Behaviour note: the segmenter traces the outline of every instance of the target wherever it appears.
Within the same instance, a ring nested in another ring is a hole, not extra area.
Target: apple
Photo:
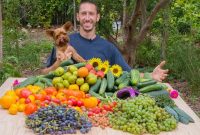
[[[105,75],[103,71],[99,70],[101,71],[97,71],[96,75],[101,78],[104,78]]]
[[[77,78],[76,83],[77,85],[81,86],[84,82],[84,78]]]
[[[68,80],[64,80],[63,83],[64,87],[67,88],[68,88],[70,84],[69,84]]]
[[[87,83],[85,83],[81,85],[80,90],[84,92],[88,92],[89,90],[89,84]]]
[[[65,80],[67,80],[69,76],[73,75],[69,72],[66,72],[66,74],[65,72],[63,76],[62,74],[62,78]]]
[[[61,77],[54,77],[52,81],[53,85],[57,84],[58,83],[62,83],[63,82],[63,78]]]
[[[63,67],[58,67],[54,72],[55,76],[62,76],[63,75],[65,71]]]
[[[78,76],[72,75],[70,77],[69,75],[68,82],[71,84],[75,84],[77,77]]]
[[[70,65],[68,68],[68,69],[72,74],[75,70],[76,71],[79,69],[74,65]]]

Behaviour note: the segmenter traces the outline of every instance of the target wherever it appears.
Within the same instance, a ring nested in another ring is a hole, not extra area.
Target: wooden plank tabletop
[[[0,108],[0,135],[33,135],[34,133],[29,129],[25,128],[25,117],[23,113],[19,113],[16,115],[10,115],[8,114],[8,110],[3,110],[5,109]],[[184,110],[187,113],[195,120],[195,123],[191,123],[187,125],[186,125],[179,123],[177,129],[171,132],[163,132],[159,134],[162,135],[200,135],[200,119],[183,100],[180,96],[178,98],[174,100],[177,106]],[[129,135],[131,134],[127,133],[109,128],[107,128],[103,130],[102,129],[97,127],[93,127],[91,131],[85,135]],[[17,79],[20,81],[24,80],[26,78],[8,78],[0,88],[0,97],[8,90],[12,88],[11,86],[15,79]],[[76,133],[79,134],[81,133]]]

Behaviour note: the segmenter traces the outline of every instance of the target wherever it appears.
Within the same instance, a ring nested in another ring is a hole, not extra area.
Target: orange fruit
[[[6,95],[4,95],[0,100],[0,104],[3,108],[8,109],[12,104],[16,103],[16,96]]]
[[[79,77],[86,77],[89,73],[88,69],[86,67],[82,67],[78,69],[77,74]]]
[[[23,112],[25,108],[25,104],[19,104],[18,106],[18,110],[19,112]]]

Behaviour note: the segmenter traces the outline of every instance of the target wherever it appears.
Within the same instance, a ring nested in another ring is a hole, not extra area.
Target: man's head
[[[79,6],[79,9],[77,15],[77,19],[80,23],[80,31],[82,30],[86,32],[88,32],[95,31],[95,27],[97,22],[99,21],[100,17],[99,11],[97,6],[96,3],[93,2],[88,0],[89,1],[82,1]]]

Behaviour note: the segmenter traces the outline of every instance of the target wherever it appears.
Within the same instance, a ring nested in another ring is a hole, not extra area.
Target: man
[[[100,20],[100,16],[97,5],[93,2],[89,1],[84,1],[80,3],[79,8],[77,15],[77,20],[78,20],[80,24],[80,28],[79,33],[75,33],[71,35],[70,36],[70,43],[83,58],[87,60],[96,57],[101,58],[104,62],[104,60],[108,60],[109,61],[111,65],[116,64],[122,66],[123,70],[129,71],[131,70],[130,66],[126,63],[120,52],[118,50],[113,44],[97,35],[96,32],[96,23]],[[160,81],[164,80],[167,75],[168,70],[165,70],[161,69],[163,65],[164,66],[165,62],[161,62],[154,70],[151,74],[150,74],[152,78],[158,81]],[[51,55],[48,60],[47,63],[47,69],[52,67],[51,66],[54,62],[61,63],[60,59],[56,59],[55,56],[55,49],[53,49]],[[142,77],[145,74],[141,74]]]

